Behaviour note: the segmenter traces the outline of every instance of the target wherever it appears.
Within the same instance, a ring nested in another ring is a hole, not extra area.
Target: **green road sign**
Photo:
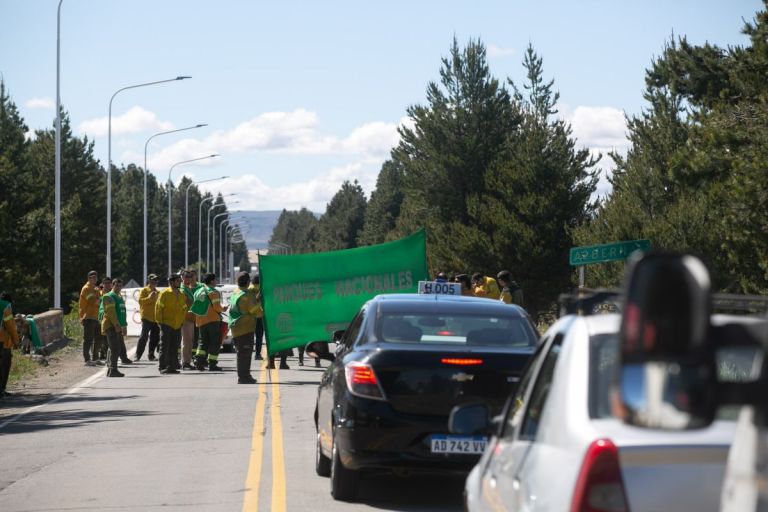
[[[639,250],[644,252],[649,250],[651,246],[650,240],[645,239],[641,240],[625,241],[608,244],[570,248],[570,253],[569,262],[571,266],[578,266],[618,260],[625,260],[635,251]]]

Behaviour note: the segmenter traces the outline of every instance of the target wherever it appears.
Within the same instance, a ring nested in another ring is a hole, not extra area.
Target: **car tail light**
[[[442,364],[450,365],[463,366],[475,366],[483,364],[483,360],[475,358],[442,358],[441,361]]]
[[[629,512],[626,494],[621,472],[617,448],[613,442],[608,439],[598,439],[589,445],[577,481],[572,501],[571,512]]]
[[[354,395],[366,398],[385,400],[384,394],[373,369],[370,365],[359,362],[350,362],[345,367],[345,374],[347,386],[350,392]]]

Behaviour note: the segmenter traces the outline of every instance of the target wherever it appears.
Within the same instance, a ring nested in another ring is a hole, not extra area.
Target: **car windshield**
[[[498,316],[459,314],[437,314],[430,312],[423,313],[392,313],[383,315],[378,323],[378,339],[389,343],[450,344],[472,346],[489,346],[519,348],[533,347],[536,343],[536,335],[527,318],[516,316]]]

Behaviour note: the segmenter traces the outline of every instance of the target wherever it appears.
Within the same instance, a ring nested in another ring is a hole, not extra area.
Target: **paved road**
[[[222,355],[223,372],[187,372],[169,377],[158,374],[155,363],[141,362],[125,369],[125,379],[105,379],[102,372],[56,400],[17,417],[0,419],[0,508],[3,512],[97,510],[122,511],[182,510],[201,511],[349,511],[372,510],[415,511],[461,511],[461,489],[464,482],[459,478],[407,478],[371,476],[362,479],[357,503],[347,504],[333,501],[329,493],[329,481],[314,474],[314,427],[312,417],[316,389],[322,370],[312,367],[298,367],[295,360],[288,360],[293,369],[269,372],[263,368],[253,368],[259,384],[252,386],[236,384],[234,355]]]

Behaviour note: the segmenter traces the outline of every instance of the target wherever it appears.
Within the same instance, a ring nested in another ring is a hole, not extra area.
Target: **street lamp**
[[[172,241],[171,237],[172,233],[172,204],[171,202],[173,185],[171,179],[173,169],[178,166],[192,162],[213,158],[219,156],[218,154],[213,154],[206,156],[178,162],[170,167],[168,178],[168,275],[170,276],[172,272],[172,262],[171,258],[172,254]]]
[[[220,204],[213,205],[209,208],[208,212],[206,228],[207,237],[206,258],[206,268],[208,272],[210,272],[211,266],[210,256],[211,246],[211,212],[217,208],[226,206],[225,202]],[[240,201],[236,201],[229,204],[235,204]]]
[[[282,250],[282,251],[286,251],[282,253],[284,254],[291,254],[292,252],[292,247],[289,245],[284,243],[278,242],[272,242],[272,245],[276,246]]]
[[[219,256],[219,264],[218,269],[219,273],[223,275],[222,268],[223,270],[223,255],[225,246],[224,241],[224,225],[231,223],[233,221],[242,221],[247,219],[243,216],[239,216],[237,217],[231,217],[224,219],[221,223],[219,227],[219,232],[220,236],[219,241],[220,245]]]
[[[235,212],[223,212],[214,216],[212,223],[213,233],[212,247],[211,249],[213,254],[211,260],[214,274],[215,273],[216,267],[216,237],[215,239],[216,231],[216,219],[223,216],[227,216]],[[216,205],[210,209],[212,210]]]
[[[108,154],[107,177],[107,249],[106,274],[111,277],[111,120],[112,102],[117,94],[125,90],[164,83],[192,78],[189,76],[178,76],[175,78],[138,84],[124,87],[116,91],[112,96],[109,103],[108,128]]]
[[[228,251],[226,244],[224,249],[225,261],[224,269],[227,270],[227,266],[229,263],[229,257],[232,252],[232,242],[246,242],[243,236],[249,229],[251,225],[246,222],[239,222],[236,224],[230,224],[226,230],[226,242],[228,245]],[[234,276],[233,272],[234,268],[234,260],[229,269],[229,273],[231,276],[232,281],[234,281]],[[234,240],[236,236],[238,240]]]
[[[203,207],[203,204],[209,201],[216,199],[216,195],[202,200],[199,205],[199,213],[198,236],[198,274],[202,274],[202,261],[201,238],[202,231],[201,227],[201,223]],[[207,236],[207,246],[209,245],[210,239],[208,235],[208,225],[206,226]],[[229,193],[220,197],[227,197],[237,195],[234,193]],[[209,210],[208,223],[210,220],[210,208]],[[202,275],[199,276],[202,278]]]
[[[188,268],[188,197],[189,191],[192,186],[197,184],[209,182],[216,181],[228,178],[228,176],[222,176],[222,177],[192,182],[186,187],[185,194],[185,266],[184,264],[185,269]],[[199,252],[198,257],[199,259]]]
[[[143,259],[143,273],[145,281],[148,275],[148,240],[148,219],[147,196],[147,177],[148,173],[147,164],[147,151],[149,142],[154,138],[163,135],[199,128],[207,126],[207,124],[198,124],[193,126],[157,133],[148,138],[145,144],[144,157],[143,210],[143,236],[144,240]]]
[[[57,49],[56,60],[57,64],[56,71],[56,115],[55,148],[55,222],[54,231],[55,235],[54,260],[54,308],[61,309],[61,120],[60,97],[60,19],[61,7],[63,0],[60,0],[58,5],[57,14]]]

